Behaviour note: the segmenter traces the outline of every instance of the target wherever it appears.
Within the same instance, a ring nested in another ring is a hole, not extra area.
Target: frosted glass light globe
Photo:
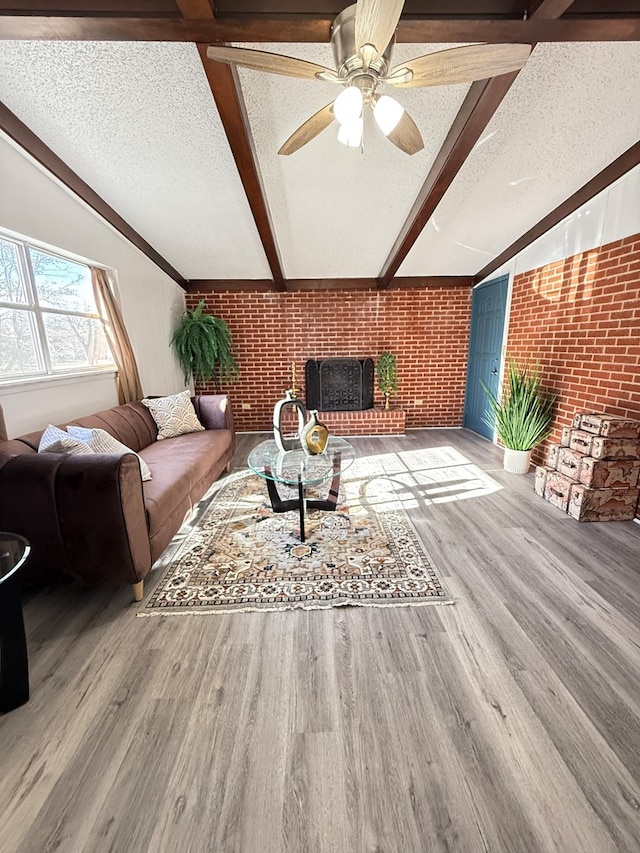
[[[363,135],[363,120],[360,116],[350,121],[345,122],[341,124],[338,133],[338,140],[349,147],[360,147]]]
[[[404,108],[396,99],[386,95],[382,95],[376,102],[373,110],[375,119],[382,132],[387,136],[394,130],[404,113]]]
[[[348,86],[338,95],[334,103],[333,110],[336,120],[341,124],[352,121],[360,117],[362,113],[363,103],[363,98],[361,90],[354,86]]]

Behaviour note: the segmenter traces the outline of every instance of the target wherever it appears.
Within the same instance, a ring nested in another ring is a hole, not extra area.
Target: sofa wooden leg
[[[227,474],[231,473],[232,467],[232,461],[229,461],[225,469],[225,470]]]
[[[133,584],[134,600],[137,602],[143,600],[144,588],[144,580],[140,581],[140,582]]]

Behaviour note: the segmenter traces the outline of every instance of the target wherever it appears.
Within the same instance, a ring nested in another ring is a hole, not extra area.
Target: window
[[[91,280],[91,270],[89,266],[14,238],[0,235],[0,381],[13,379],[61,374],[115,367],[97,311]]]

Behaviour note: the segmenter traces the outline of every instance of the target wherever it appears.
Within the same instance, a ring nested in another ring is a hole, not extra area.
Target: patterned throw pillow
[[[53,425],[48,425],[41,437],[38,448],[39,453],[46,452],[73,455],[93,454],[94,451],[84,442]]]
[[[70,435],[86,443],[95,454],[119,454],[132,453],[137,456],[139,463],[141,472],[142,480],[147,481],[152,479],[151,471],[144,459],[124,444],[117,440],[104,430],[99,428],[93,429],[69,425],[66,430]]]
[[[158,440],[175,437],[187,433],[201,431],[205,429],[198,419],[190,398],[191,394],[188,389],[183,392],[170,396],[153,399],[145,399],[141,401],[149,410],[158,427]]]

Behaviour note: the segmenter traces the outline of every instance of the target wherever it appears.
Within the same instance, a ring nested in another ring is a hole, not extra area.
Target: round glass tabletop
[[[309,456],[300,448],[284,452],[280,450],[273,439],[263,441],[250,451],[247,464],[253,472],[264,478],[291,485],[320,483],[345,470],[352,464],[356,457],[355,450],[351,444],[343,438],[330,436],[324,453]]]
[[[28,555],[31,547],[25,538],[17,534],[0,531],[0,584],[13,575],[22,566]]]

